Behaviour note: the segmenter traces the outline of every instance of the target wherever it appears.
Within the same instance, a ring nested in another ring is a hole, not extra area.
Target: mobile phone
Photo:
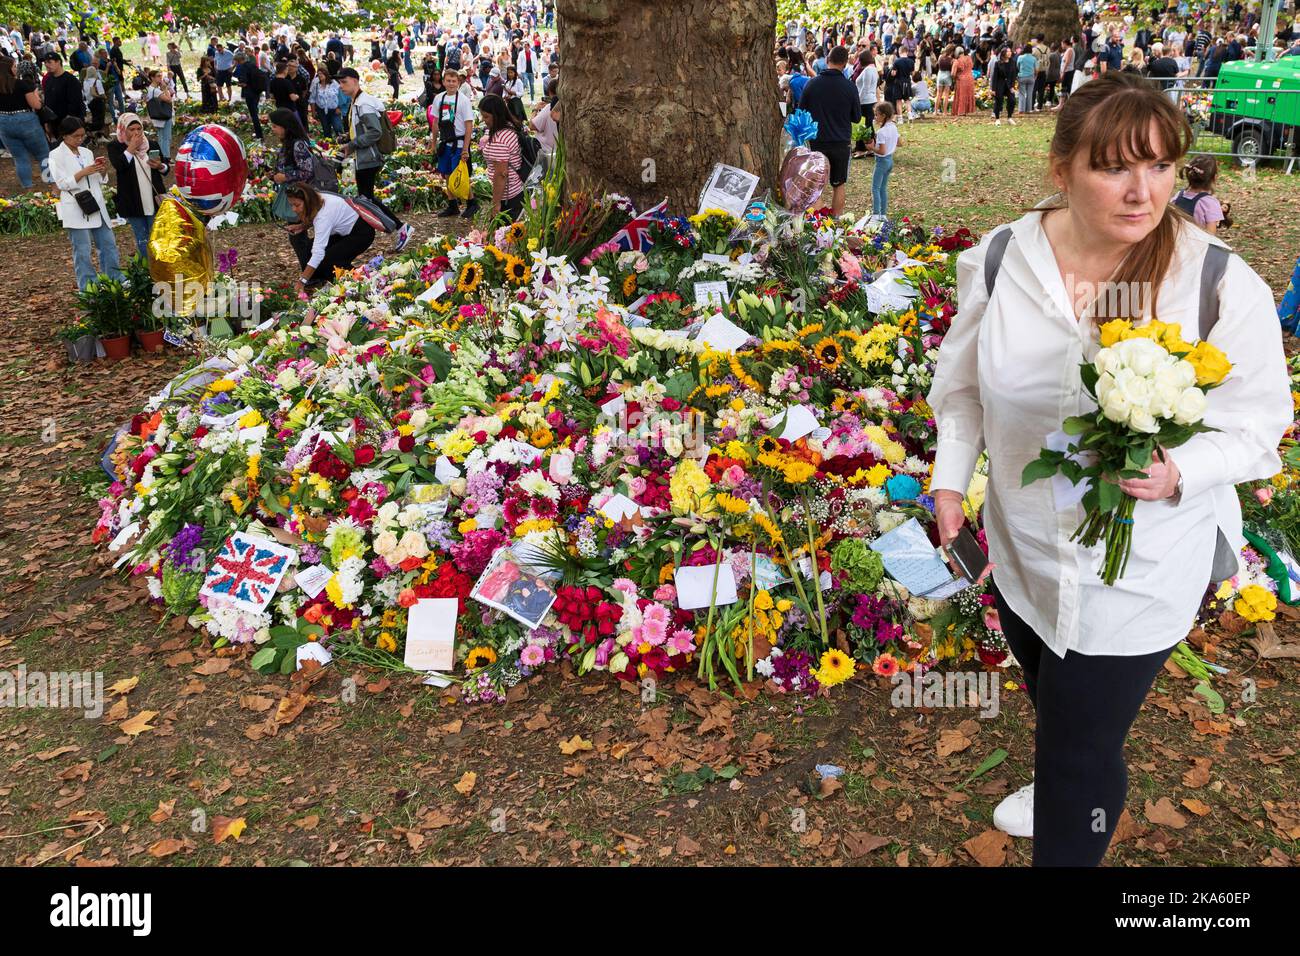
[[[161,154],[160,149],[148,149],[148,155],[151,160],[161,160]]]
[[[967,526],[963,525],[953,540],[948,543],[944,549],[962,575],[973,583],[978,581],[980,577],[987,569],[990,562],[974,535]]]

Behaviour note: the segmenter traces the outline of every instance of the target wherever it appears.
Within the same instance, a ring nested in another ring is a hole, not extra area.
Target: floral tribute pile
[[[421,673],[429,639],[453,641],[438,671],[457,681],[466,701],[499,701],[518,681],[567,658],[580,675],[600,670],[633,681],[691,668],[713,686],[765,677],[772,688],[804,695],[823,693],[866,669],[880,675],[945,666],[998,666],[1007,656],[990,594],[976,584],[941,602],[914,595],[887,574],[872,541],[914,518],[934,536],[929,483],[935,427],[925,396],[939,345],[955,311],[955,257],[974,237],[900,223],[856,223],[821,212],[795,218],[769,208],[739,221],[719,210],[658,220],[620,245],[618,232],[635,214],[626,199],[570,196],[560,213],[553,184],[545,184],[543,207],[506,230],[441,241],[337,275],[321,292],[212,354],[149,401],[121,433],[111,457],[116,473],[94,533],[170,614],[182,615],[216,645],[251,644],[251,665],[263,673],[291,672],[305,654]],[[423,608],[436,603],[455,612],[431,632]],[[977,473],[967,496],[973,517],[982,503],[984,478]],[[1248,603],[1271,581],[1251,570]],[[419,618],[421,652],[406,645]],[[287,572],[260,576],[285,556]]]

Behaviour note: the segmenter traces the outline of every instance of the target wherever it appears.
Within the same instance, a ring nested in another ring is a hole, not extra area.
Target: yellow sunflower
[[[833,371],[839,366],[842,360],[842,351],[838,343],[831,337],[827,337],[818,341],[814,346],[813,351],[819,363],[828,371]]]
[[[462,267],[458,277],[456,291],[460,293],[471,294],[476,291],[483,278],[483,267],[477,262],[472,261],[465,263]]]
[[[517,242],[524,237],[527,228],[523,222],[514,222],[507,230],[504,238],[506,243],[512,244]]]
[[[512,285],[521,286],[530,281],[531,275],[531,270],[523,260],[513,256],[508,256],[505,261],[505,272],[506,278]]]
[[[775,438],[769,435],[765,435],[758,441],[758,450],[760,454],[770,454],[780,451],[780,444]]]
[[[622,282],[622,291],[625,298],[630,298],[635,294],[637,287],[636,273],[629,273]]]
[[[471,650],[466,657],[465,664],[467,670],[474,670],[495,663],[497,659],[497,654],[492,648],[485,646],[481,646]]]

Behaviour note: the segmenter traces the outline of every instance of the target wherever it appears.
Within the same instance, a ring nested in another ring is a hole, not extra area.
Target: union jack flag
[[[649,226],[656,221],[661,221],[666,213],[667,203],[666,199],[648,211],[639,214],[624,227],[612,236],[610,241],[617,244],[621,251],[631,251],[644,252],[654,245],[648,234]]]
[[[227,538],[212,565],[206,572],[202,594],[232,602],[245,608],[258,612],[264,609],[274,595],[294,553],[292,550],[267,540],[240,533]]]

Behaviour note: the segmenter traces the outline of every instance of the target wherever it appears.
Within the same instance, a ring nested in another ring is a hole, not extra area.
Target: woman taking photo
[[[506,214],[512,222],[521,214],[523,202],[523,184],[518,171],[521,161],[521,126],[500,96],[484,95],[478,107],[487,131],[480,141],[480,148],[491,175],[493,187],[491,219],[495,220],[499,215]]]
[[[141,118],[133,113],[124,113],[118,119],[115,139],[108,144],[106,151],[108,159],[115,170],[117,180],[116,213],[127,220],[133,232],[137,252],[147,257],[148,242],[159,200],[166,192],[164,178],[170,171],[169,161],[163,158],[158,142],[147,139]]]
[[[163,156],[171,158],[171,137],[174,120],[174,111],[173,107],[174,91],[169,77],[159,70],[152,70],[149,75],[150,84],[145,93],[146,112],[155,130],[155,134],[160,144]]]
[[[213,114],[218,111],[218,96],[219,90],[215,75],[215,70],[212,58],[202,57],[198,71],[198,83],[201,95],[200,113]]]
[[[944,49],[938,60],[935,85],[936,89],[936,110],[940,115],[948,111],[952,93],[953,81],[952,71],[953,67],[953,47],[950,45]]]
[[[299,221],[287,227],[291,243],[302,270],[296,286],[299,291],[315,288],[332,279],[336,268],[350,269],[355,259],[369,249],[375,238],[375,229],[356,214],[346,200],[336,194],[320,192],[307,183],[293,182],[286,187],[288,201]]]
[[[18,181],[24,190],[33,187],[33,166],[43,179],[48,177],[47,165],[49,145],[36,111],[43,105],[35,83],[17,78],[16,60],[6,56],[0,56],[0,143],[13,157]]]
[[[100,268],[98,272],[120,280],[122,276],[116,243],[108,221],[102,188],[107,180],[108,159],[101,157],[96,159],[88,148],[81,147],[86,135],[82,121],[70,116],[63,119],[57,129],[62,141],[49,155],[49,172],[61,192],[56,209],[61,223],[67,232],[73,249],[73,262],[79,290],[84,290],[97,274],[92,261],[91,248],[92,240],[98,252]]]
[[[940,435],[931,485],[941,543],[951,541],[963,524],[962,500],[980,452],[988,452],[989,474],[984,518],[1000,625],[1023,674],[1036,715],[1034,782],[1000,803],[994,825],[1013,835],[1034,837],[1033,864],[1095,866],[1102,860],[1124,808],[1128,782],[1123,749],[1129,729],[1172,648],[1188,634],[1212,575],[1219,527],[1233,544],[1241,537],[1235,483],[1268,477],[1279,471],[1278,442],[1293,418],[1289,383],[1272,293],[1255,272],[1220,242],[1169,208],[1177,164],[1192,142],[1191,128],[1168,99],[1135,77],[1113,70],[1085,84],[1063,104],[1049,150],[1049,173],[1059,194],[1008,226],[998,228],[957,259],[959,312],[941,347],[930,397]],[[1098,576],[1106,545],[1085,548],[1069,539],[1084,515],[1081,505],[1055,502],[1052,482],[1021,483],[1022,470],[1066,418],[1096,408],[1081,387],[1079,365],[1097,356],[1100,324],[1120,316],[1140,323],[1153,315],[1180,325],[1184,339],[1195,341],[1201,328],[1234,365],[1227,382],[1209,393],[1205,424],[1215,429],[1163,453],[1139,478],[1120,481],[1121,490],[1136,499],[1130,560],[1123,577],[1109,587]],[[1143,289],[1132,309],[1106,310],[1117,297],[1103,293],[1091,301],[1070,290],[1114,287]],[[1201,296],[1202,275],[1215,295]]]

